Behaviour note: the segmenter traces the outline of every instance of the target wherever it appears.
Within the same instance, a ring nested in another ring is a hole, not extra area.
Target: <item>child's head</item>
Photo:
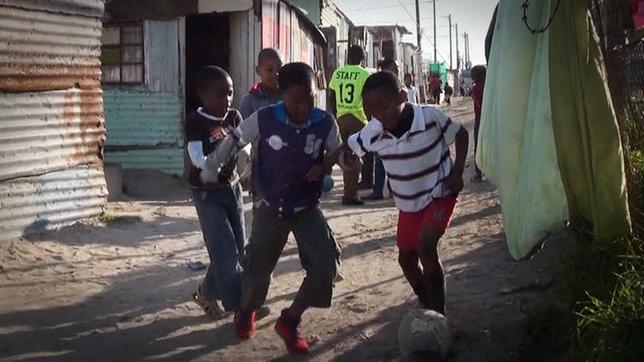
[[[372,75],[367,79],[363,88],[362,95],[365,112],[372,115],[380,121],[386,130],[394,130],[398,124],[407,98],[398,78],[395,74],[389,71],[381,71]]]
[[[289,117],[295,122],[301,124],[305,123],[309,118],[314,105],[314,92],[315,86],[314,84],[315,74],[313,70],[309,65],[299,62],[285,64],[279,71],[278,84],[281,97],[283,100]]]
[[[366,56],[364,49],[359,45],[353,45],[349,47],[348,52],[348,64],[353,65],[358,65],[360,64],[365,60]]]
[[[484,82],[486,77],[486,66],[484,65],[475,65],[471,70],[471,76],[473,81],[479,83]]]
[[[273,89],[277,88],[278,84],[277,78],[279,69],[282,67],[282,58],[279,50],[272,48],[266,48],[261,50],[259,54],[256,68],[256,72],[260,78],[262,83],[265,87]]]
[[[412,75],[410,73],[406,73],[404,76],[404,84],[408,87],[410,87],[412,84]]]
[[[206,66],[199,72],[197,88],[198,95],[204,109],[210,114],[217,117],[221,117],[225,116],[232,103],[233,95],[233,83],[229,74],[223,68],[216,66]]]
[[[398,76],[399,70],[398,62],[395,59],[391,58],[385,58],[378,63],[378,65],[382,71],[383,70],[392,72]]]

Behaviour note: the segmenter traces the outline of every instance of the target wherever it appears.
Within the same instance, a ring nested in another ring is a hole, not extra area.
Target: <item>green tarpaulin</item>
[[[569,206],[571,221],[578,226],[589,225],[597,238],[603,240],[613,239],[628,234],[630,230],[623,156],[618,127],[608,88],[605,70],[597,38],[594,31],[585,0],[567,0],[561,2],[559,13],[555,15],[550,31],[550,61],[551,89],[556,90],[551,94],[553,119],[558,158]]]

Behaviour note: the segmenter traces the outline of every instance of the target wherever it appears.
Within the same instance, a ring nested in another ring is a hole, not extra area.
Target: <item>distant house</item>
[[[405,62],[404,56],[403,43],[402,39],[404,35],[412,34],[404,26],[398,25],[386,25],[384,26],[370,26],[369,28],[373,34],[373,52],[379,54],[381,59],[384,58],[391,58],[397,60],[400,65],[400,72],[399,76],[402,78],[404,74],[404,67],[402,66]]]
[[[357,26],[352,29],[350,39],[350,43],[361,45],[365,49],[366,55],[365,67],[369,68],[375,71],[381,58],[380,47],[374,47],[374,43],[375,31],[367,26]]]
[[[154,169],[177,175],[183,174],[185,162],[182,126],[185,116],[200,106],[195,87],[197,73],[205,65],[218,65],[227,70],[233,78],[235,91],[233,105],[237,106],[257,78],[255,70],[257,53],[264,47],[274,47],[282,50],[286,61],[303,61],[311,65],[319,76],[318,103],[324,108],[325,69],[324,60],[326,41],[324,36],[300,9],[280,0],[201,0],[197,1],[163,0],[111,0],[106,3],[104,23],[102,65],[106,123],[107,127],[106,161],[121,164],[124,169]]]

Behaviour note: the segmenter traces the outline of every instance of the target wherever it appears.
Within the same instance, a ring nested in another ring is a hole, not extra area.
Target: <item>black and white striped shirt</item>
[[[442,181],[450,174],[453,164],[450,154],[449,147],[455,140],[455,136],[461,128],[460,124],[452,122],[450,118],[433,106],[412,105],[414,114],[411,128],[399,138],[384,130],[381,122],[374,118],[358,133],[351,136],[348,141],[348,145],[359,157],[368,152],[377,153],[382,159],[389,180],[396,205],[399,209],[405,212],[415,212],[423,210],[435,198],[449,196],[449,191],[443,188]]]

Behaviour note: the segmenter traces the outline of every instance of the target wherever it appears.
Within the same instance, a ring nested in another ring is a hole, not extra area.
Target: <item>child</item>
[[[280,101],[278,87],[277,74],[282,65],[282,58],[278,50],[271,48],[265,48],[260,51],[257,61],[256,72],[260,78],[260,82],[254,84],[247,95],[243,97],[240,107],[241,114],[245,120],[252,114],[261,108],[267,106],[274,104]]]
[[[245,119],[261,108],[274,104],[280,101],[277,81],[277,74],[282,65],[282,57],[278,49],[270,48],[265,48],[260,51],[257,61],[256,72],[260,78],[260,82],[254,84],[250,90],[243,98],[240,106],[240,110],[243,118]],[[252,161],[251,160],[250,152],[246,149],[238,154],[238,165],[242,175],[242,182],[245,188],[249,188],[250,177],[249,175]]]
[[[360,96],[363,85],[370,72],[361,65],[367,57],[363,48],[358,45],[352,45],[348,50],[348,64],[334,71],[328,89],[328,100],[332,113],[336,115],[343,142],[352,134],[359,131],[367,122],[367,116],[363,110],[362,101]],[[358,195],[361,167],[343,170],[344,192],[342,204],[349,206],[364,206],[364,201],[360,200]],[[365,161],[367,170],[363,173],[363,187],[371,188],[373,183],[373,159],[368,157]]]
[[[474,82],[472,89],[472,96],[474,103],[475,118],[474,137],[474,142],[475,146],[474,151],[476,160],[476,152],[478,148],[478,136],[480,127],[482,106],[486,74],[486,67],[483,65],[474,66],[471,71],[472,78]],[[475,161],[475,174],[471,181],[475,183],[479,183],[483,181],[482,173]]]
[[[412,85],[412,75],[409,73],[405,73],[404,78],[405,90],[407,94],[407,102],[414,104],[420,103],[418,101],[418,91],[416,87]]]
[[[305,63],[290,63],[281,68],[279,75],[279,89],[283,102],[261,109],[248,118],[207,158],[207,169],[214,172],[207,177],[214,177],[232,154],[252,142],[257,152],[257,158],[253,165],[252,183],[254,191],[254,207],[252,231],[246,251],[244,263],[241,304],[235,316],[236,332],[239,338],[246,339],[254,336],[256,311],[265,301],[273,270],[287,241],[289,233],[293,233],[297,242],[302,265],[306,271],[306,276],[291,306],[283,311],[274,328],[292,353],[303,354],[308,352],[308,343],[298,332],[302,314],[309,307],[328,308],[331,303],[333,284],[338,269],[340,252],[332,233],[322,212],[318,205],[322,190],[322,178],[331,167],[341,142],[337,125],[332,116],[326,112],[314,107],[314,71]]]
[[[384,169],[383,162],[377,154],[374,157],[374,185],[373,190],[371,195],[365,197],[365,200],[384,200],[384,190],[385,186],[389,187],[388,183],[386,184],[386,174]],[[392,58],[385,58],[378,63],[381,70],[393,72],[397,76],[399,73],[399,69],[398,62]],[[391,196],[391,192],[389,195]]]
[[[444,89],[445,98],[445,102],[448,106],[451,105],[451,98],[453,94],[453,88],[448,84],[450,83],[446,83]]]
[[[224,313],[216,300],[221,300],[226,311],[235,311],[239,304],[241,289],[241,269],[239,260],[245,243],[244,219],[241,187],[238,182],[238,176],[236,172],[236,161],[234,157],[227,158],[217,178],[204,183],[200,176],[206,160],[205,155],[213,151],[222,138],[240,124],[242,117],[237,110],[230,108],[233,92],[233,86],[231,78],[225,70],[216,66],[207,66],[199,72],[198,95],[203,106],[187,118],[185,125],[188,153],[191,161],[189,173],[189,180],[193,193],[193,199],[199,219],[205,244],[209,253],[210,263],[206,275],[193,298],[206,314],[215,319],[223,317]]]
[[[399,249],[399,262],[404,274],[423,306],[444,314],[445,308],[445,290],[443,269],[437,252],[438,243],[449,223],[456,203],[456,198],[463,187],[462,177],[468,146],[468,135],[465,128],[453,122],[435,107],[426,107],[405,103],[406,96],[397,77],[389,72],[379,72],[367,78],[362,95],[366,112],[374,117],[365,128],[349,138],[348,146],[359,156],[367,152],[377,152],[382,159],[390,182],[396,205],[400,210],[398,223],[397,242]],[[454,163],[450,156],[449,145],[456,140],[456,155]],[[419,268],[419,259],[423,269]]]

